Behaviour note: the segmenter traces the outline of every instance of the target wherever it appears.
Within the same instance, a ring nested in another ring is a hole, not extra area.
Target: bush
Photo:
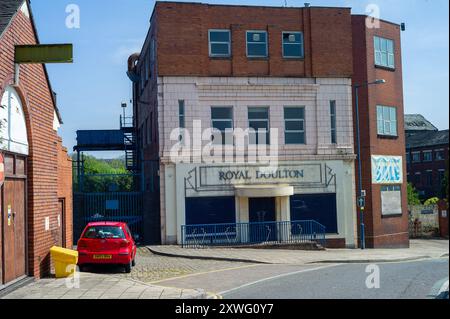
[[[437,204],[439,200],[439,198],[437,197],[433,197],[428,199],[424,202],[424,205],[428,206]]]

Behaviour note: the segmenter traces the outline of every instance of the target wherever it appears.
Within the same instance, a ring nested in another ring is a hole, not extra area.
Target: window
[[[397,136],[397,116],[395,107],[381,106],[377,106],[377,117],[378,125],[377,123],[378,131],[378,135],[391,136]]]
[[[269,107],[251,107],[248,109],[249,129],[249,144],[255,145],[257,144],[266,145],[270,144],[269,114]]]
[[[300,32],[284,32],[282,33],[283,43],[283,57],[286,58],[303,58],[304,54],[303,41],[303,34]]]
[[[229,30],[209,30],[209,53],[211,57],[229,57],[231,54],[231,34]]]
[[[232,129],[233,131],[233,112],[232,107],[211,107],[211,113],[212,127],[217,130],[221,131],[221,144],[223,145],[228,144],[232,144],[233,142]],[[218,141],[214,144],[220,144]]]
[[[438,150],[436,151],[435,152],[435,159],[438,161],[444,160],[445,159],[444,150]]]
[[[412,162],[415,163],[420,163],[421,161],[420,152],[413,152],[412,155]]]
[[[445,177],[445,170],[441,169],[439,169],[438,172],[438,181],[439,185],[442,185],[443,181]]]
[[[268,55],[267,32],[265,31],[247,31],[247,57],[267,57]]]
[[[408,151],[406,154],[406,163],[409,164],[410,162],[410,154]]]
[[[285,144],[305,144],[305,111],[304,107],[284,107],[285,133]]]
[[[423,154],[423,161],[426,162],[431,162],[433,158],[432,157],[432,151],[424,151]]]
[[[184,100],[180,100],[178,101],[179,105],[179,127],[180,129],[184,129],[185,127],[185,102]],[[182,141],[183,139],[183,133],[184,132],[180,133],[179,140]]]
[[[397,215],[402,215],[401,202],[401,185],[382,185],[381,188],[382,212],[382,216]]]
[[[336,101],[330,101],[330,110],[331,128],[331,143],[333,144],[337,144],[336,125]]]
[[[374,37],[375,57],[375,64],[379,66],[393,68],[395,67],[394,48],[394,42],[391,40],[379,37]]]

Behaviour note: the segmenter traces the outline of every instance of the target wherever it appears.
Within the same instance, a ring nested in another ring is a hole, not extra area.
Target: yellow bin
[[[79,252],[55,246],[50,249],[51,256],[54,262],[55,270],[55,274],[56,278],[64,278],[68,277],[75,272],[76,267],[78,260],[78,253]]]

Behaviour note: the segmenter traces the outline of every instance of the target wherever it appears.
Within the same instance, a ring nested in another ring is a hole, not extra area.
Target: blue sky
[[[74,43],[74,64],[48,65],[49,73],[53,88],[58,94],[58,103],[64,122],[60,132],[66,145],[71,150],[76,141],[76,129],[99,129],[118,128],[122,102],[129,102],[131,97],[131,84],[126,75],[126,62],[129,55],[140,50],[149,26],[149,21],[155,0],[32,0],[32,7],[36,22],[39,36],[42,43]],[[407,113],[421,113],[440,129],[449,129],[449,2],[445,0],[309,0],[301,1],[287,0],[288,6],[302,6],[305,1],[317,6],[340,6],[351,7],[354,14],[364,14],[368,4],[377,4],[380,9],[381,18],[398,23],[405,22],[408,29],[402,35],[405,109]],[[79,5],[81,16],[80,29],[68,29],[65,25],[67,5],[73,3]],[[209,0],[208,3],[284,6],[285,0]]]

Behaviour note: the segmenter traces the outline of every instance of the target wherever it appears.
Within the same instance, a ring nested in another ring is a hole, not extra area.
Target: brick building
[[[26,64],[15,66],[14,55],[16,45],[39,43],[29,1],[21,0],[2,0],[0,4],[0,97],[1,101],[0,118],[2,125],[0,136],[0,150],[3,155],[6,179],[1,188],[0,206],[1,210],[0,227],[0,290],[29,276],[38,278],[49,273],[51,267],[49,250],[53,245],[71,247],[72,243],[71,161],[57,131],[62,122],[56,104],[56,98],[51,88],[45,65],[39,64]]]
[[[354,46],[366,43],[352,40],[356,36],[366,37],[365,25],[358,26],[358,17],[352,16],[350,8],[312,7],[292,8],[168,2],[157,2],[151,18],[149,31],[141,52],[130,57],[128,75],[134,83],[134,115],[142,152],[146,206],[154,210],[153,218],[148,221],[149,228],[163,244],[182,242],[181,226],[196,224],[275,222],[311,219],[325,225],[328,247],[357,247],[354,132],[352,98],[352,82],[355,68],[362,69],[353,56],[375,59],[369,45],[354,50]],[[404,137],[402,132],[396,140],[373,139],[373,152],[364,153],[367,177],[371,175],[371,154],[393,155],[404,148]],[[373,226],[375,218],[368,224],[368,242],[375,236],[403,231],[406,206],[401,206],[401,217],[386,219],[383,226]],[[248,160],[252,145],[267,145],[277,147],[277,169],[258,161],[251,164]],[[401,98],[394,90],[401,90],[401,62],[397,61],[397,69],[386,77],[395,87],[377,95],[398,106],[398,113],[403,114]],[[225,162],[223,156],[215,163],[202,161],[202,149],[217,144],[234,148],[234,163]],[[238,130],[253,129],[263,133],[264,141],[250,132],[244,148],[238,149],[235,135],[227,140],[228,133]],[[203,129],[212,128],[223,138],[221,143]],[[393,236],[392,245],[408,245],[403,235],[398,239]],[[374,199],[373,209],[380,216],[380,199]],[[185,161],[179,162],[173,155],[174,147]],[[370,128],[376,127],[376,115],[370,119]],[[370,77],[378,75],[378,69],[372,68]],[[383,32],[396,32],[383,25]],[[374,191],[380,192],[380,186],[374,186]],[[236,161],[241,154],[245,161]],[[184,149],[192,150],[186,156]],[[196,131],[200,123],[203,128]],[[389,245],[390,238],[383,243]]]
[[[442,198],[446,195],[443,191],[443,182],[446,172],[448,172],[449,156],[449,130],[444,130],[440,131],[420,114],[405,114],[406,147],[407,179],[417,190],[421,199],[424,200],[434,197]]]
[[[367,27],[367,16],[353,15],[352,19],[353,41],[353,64],[354,68],[353,85],[363,85],[359,90],[359,101],[361,136],[362,182],[362,188],[366,193],[366,202],[364,216],[364,220],[366,231],[366,246],[371,247],[405,247],[409,245],[406,182],[405,144],[403,96],[402,62],[401,47],[401,26],[387,21],[380,21],[372,27]],[[365,85],[378,79],[386,80],[386,84],[370,85]],[[361,218],[358,213],[358,225]],[[354,107],[356,103],[354,94]]]

